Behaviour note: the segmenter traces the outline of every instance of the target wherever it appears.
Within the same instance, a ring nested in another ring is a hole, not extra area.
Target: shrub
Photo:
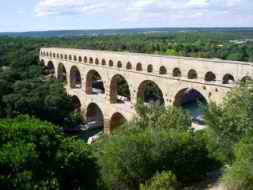
[[[170,130],[170,131],[163,129],[155,129],[151,130],[147,128],[143,130],[137,130],[129,131],[124,134],[115,135],[109,139],[102,140],[99,144],[98,152],[97,153],[98,163],[101,168],[101,174],[105,184],[108,189],[138,189],[139,185],[149,179],[155,174],[164,170],[169,170],[175,173],[178,178],[178,180],[184,184],[188,184],[200,179],[205,176],[208,169],[212,162],[208,157],[208,153],[205,142],[199,135],[191,132],[181,132]]]
[[[183,130],[189,130],[191,126],[191,119],[190,115],[183,111],[182,109],[173,107],[167,107],[154,105],[146,106],[144,104],[140,103],[136,105],[136,109],[140,117],[137,121],[137,124],[139,128],[149,128],[147,127],[155,128],[176,129],[180,131]]]
[[[70,190],[75,189],[96,189],[97,185],[98,173],[95,159],[93,155],[90,147],[83,142],[73,139],[65,139],[61,133],[57,131],[55,126],[49,123],[27,116],[20,116],[15,119],[10,119],[0,120],[0,189],[9,190],[15,189],[22,190],[29,190],[66,189]]]
[[[224,175],[222,179],[222,181],[227,190],[251,190],[253,186],[253,140],[252,136],[253,134],[251,134],[251,135],[242,139],[240,143],[236,146],[235,151],[235,160],[232,165],[232,166],[227,168]]]
[[[206,122],[209,127],[208,130],[209,138],[210,152],[213,152],[215,156],[221,160],[221,161],[231,163],[234,158],[233,149],[235,144],[239,142],[241,138],[248,134],[253,128],[253,87],[253,83],[246,83],[248,84],[243,84],[239,87],[232,90],[227,96],[224,100],[224,102],[222,105],[218,105],[211,103],[207,112],[205,116]]]
[[[179,183],[178,183],[175,175],[171,172],[161,172],[163,173],[159,174],[156,175],[144,185],[143,184],[140,186],[140,190],[179,190],[180,188],[180,187]]]

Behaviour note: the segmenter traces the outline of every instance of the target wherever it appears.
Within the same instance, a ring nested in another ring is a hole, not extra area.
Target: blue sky
[[[0,15],[0,32],[13,31],[29,31],[48,30],[71,29],[94,29],[117,28],[153,27],[253,27],[253,0],[22,0],[9,0],[1,2]]]

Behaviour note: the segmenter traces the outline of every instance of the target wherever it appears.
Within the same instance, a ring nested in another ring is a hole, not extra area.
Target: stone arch
[[[141,63],[137,63],[136,70],[137,71],[143,71],[142,64]]]
[[[153,64],[152,66],[151,64],[147,66],[147,72],[149,73],[153,73]]]
[[[76,66],[72,66],[71,70],[70,71],[70,87],[73,88],[81,88],[82,86],[81,74],[79,70]]]
[[[55,67],[52,61],[49,61],[47,64],[48,73],[51,74],[55,74]]]
[[[113,67],[114,64],[112,60],[109,60],[109,67]]]
[[[99,59],[97,57],[95,60],[95,64],[98,65],[99,65]]]
[[[233,75],[229,74],[225,74],[223,78],[223,82],[221,83],[226,84],[234,84],[235,83],[235,79],[234,79]]]
[[[110,132],[114,131],[113,130],[127,122],[127,120],[121,113],[117,112],[113,114],[110,120]]]
[[[64,55],[62,54],[60,54],[60,58],[63,59],[64,59]]]
[[[88,61],[88,59],[85,55],[84,59],[84,63],[87,63]]]
[[[118,68],[122,68],[122,63],[123,62],[119,61],[118,60],[117,65]]]
[[[102,111],[99,106],[96,103],[92,103],[88,105],[86,113],[86,120],[88,124],[92,124],[92,126],[96,126],[98,128],[104,128],[104,115]]]
[[[240,80],[245,83],[245,82],[250,81],[253,79],[249,76],[245,76]]]
[[[166,75],[167,74],[167,70],[165,66],[161,66],[159,70],[159,74],[162,75]]]
[[[94,94],[92,95],[99,94],[104,94],[105,92],[104,84],[100,74],[95,70],[91,70],[87,73],[86,80],[86,94]]]
[[[55,52],[54,54],[53,52],[53,58],[57,57],[56,56]]]
[[[93,58],[91,56],[89,59],[89,63],[92,64],[93,64]]]
[[[206,73],[205,77],[205,81],[209,82],[216,81],[216,75],[212,72],[210,71]]]
[[[132,65],[129,61],[126,66],[127,71],[128,70],[131,70],[132,69]]]
[[[104,59],[102,59],[102,65],[106,65],[106,60]]]
[[[69,59],[71,62],[72,58],[72,55],[69,55]]]
[[[189,69],[188,75],[188,79],[197,79],[198,78],[198,74],[197,74],[196,70],[192,69],[190,71]]]
[[[139,85],[137,95],[138,101],[140,101],[148,104],[152,103],[151,104],[163,105],[164,103],[164,97],[161,88],[154,82],[149,80],[145,80],[147,81],[144,81]]]
[[[72,102],[75,109],[75,111],[76,111],[80,112],[81,110],[81,102],[79,98],[75,95],[73,96],[72,97]]]
[[[67,81],[67,74],[65,66],[61,63],[58,65],[58,70],[57,79],[65,83],[66,85]]]
[[[78,59],[79,59],[79,62],[82,62],[82,57],[80,55]]]
[[[192,88],[185,88],[178,91],[178,92],[175,97],[174,104],[174,106],[181,107],[190,114],[191,114],[192,120],[193,122],[202,123],[203,123],[203,115],[208,105],[208,101],[207,100],[203,94],[197,90]]]
[[[181,77],[182,75],[181,70],[178,68],[174,68],[173,71],[173,77]]]
[[[110,102],[113,103],[123,103],[131,101],[131,97],[130,90],[127,80],[121,75],[117,74],[112,77],[110,87]]]
[[[75,61],[77,61],[77,56],[75,54],[73,57],[74,62]]]
[[[60,56],[58,52],[57,54],[57,58],[58,60]]]

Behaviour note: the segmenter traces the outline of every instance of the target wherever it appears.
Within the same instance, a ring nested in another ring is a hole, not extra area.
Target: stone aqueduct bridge
[[[138,98],[143,97],[146,82],[152,82],[159,88],[162,94],[165,105],[180,105],[181,98],[184,93],[192,89],[198,91],[206,100],[221,103],[224,96],[231,88],[235,86],[237,81],[249,79],[253,74],[253,69],[252,64],[248,63],[210,59],[203,59],[180,57],[152,55],[146,54],[118,52],[56,48],[42,48],[40,52],[40,61],[48,67],[57,78],[64,77],[68,94],[78,97],[81,105],[81,112],[92,121],[92,117],[96,117],[95,112],[100,112],[105,131],[106,133],[110,133],[112,129],[123,121],[123,117],[127,121],[131,121],[136,115],[134,107]],[[117,82],[118,78],[123,78],[127,82],[130,92],[129,102],[125,101],[120,102],[116,101],[117,97]],[[96,78],[99,75],[99,80],[103,82],[104,88],[104,93],[92,93],[92,79]]]

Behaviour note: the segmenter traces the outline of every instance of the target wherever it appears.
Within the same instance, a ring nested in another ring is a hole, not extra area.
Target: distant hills
[[[0,33],[0,36],[21,37],[36,37],[40,38],[57,37],[70,37],[91,36],[97,36],[104,35],[102,36],[111,35],[118,35],[135,34],[156,33],[168,33],[189,32],[241,32],[245,33],[249,32],[253,32],[253,27],[249,28],[147,28],[125,29],[115,29],[93,30],[68,30],[48,31],[44,31],[22,32],[6,32]]]

